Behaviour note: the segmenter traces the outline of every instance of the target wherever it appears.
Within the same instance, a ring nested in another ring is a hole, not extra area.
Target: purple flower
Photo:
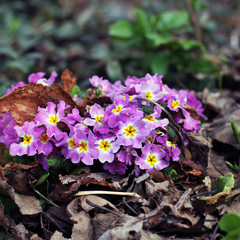
[[[171,159],[174,161],[178,161],[179,159],[179,157],[181,153],[181,151],[176,144],[171,143],[173,142],[167,141],[166,143],[166,147],[168,151],[168,155],[173,158]]]
[[[107,89],[111,89],[111,83],[107,80],[103,80],[102,76],[100,79],[98,76],[94,75],[93,77],[89,79],[89,80],[92,85],[92,86],[100,88],[103,92]]]
[[[160,170],[168,166],[169,164],[169,162],[164,159],[165,155],[165,152],[161,149],[160,145],[150,144],[151,143],[146,143],[142,150],[142,154],[141,157],[136,156],[135,163],[135,164],[139,165],[140,169],[143,169],[147,171],[148,172],[150,172],[155,169],[158,170]]]
[[[46,109],[38,107],[38,113],[35,118],[35,120],[38,124],[38,126],[45,125],[46,129],[46,133],[50,139],[53,135],[58,140],[63,137],[63,135],[62,131],[58,128],[57,123],[58,123],[64,118],[65,112],[65,110],[70,106],[66,106],[65,102],[64,101],[60,101],[58,105],[57,103],[57,110],[56,108],[56,104],[52,103],[53,102],[48,102]]]
[[[38,145],[37,143],[40,137],[44,130],[43,128],[38,129],[36,123],[34,122],[24,122],[23,127],[17,126],[14,127],[15,131],[16,129],[17,136],[21,138],[21,139],[20,143],[12,143],[9,150],[10,154],[14,156],[16,155],[21,156],[26,154],[27,155],[32,156],[36,154],[37,153]]]
[[[39,72],[35,74],[31,74],[28,79],[29,82],[32,82],[37,84],[41,84],[45,86],[49,86],[49,87],[54,83],[55,79],[58,75],[55,71],[53,71],[50,76],[49,79],[44,78],[42,77],[46,74],[43,72]]]
[[[141,81],[140,84],[139,84],[135,86],[136,92],[140,97],[155,101],[156,101],[160,100],[163,96],[163,94],[161,90],[161,85],[162,85],[161,81],[161,77],[160,75],[160,80],[156,75],[152,76],[149,74],[148,73],[145,77],[145,81]]]
[[[200,122],[201,124],[200,120],[196,120],[191,117],[189,112],[184,109],[183,112],[183,116],[184,114],[185,119],[183,119],[183,123],[184,123],[183,127],[185,130],[194,131],[192,132],[197,132],[199,130]]]
[[[108,126],[104,123],[102,123],[102,121],[105,111],[100,105],[95,103],[91,108],[90,107],[89,113],[91,117],[92,118],[85,118],[83,122],[85,124],[88,126],[93,126],[93,130],[95,134],[95,132],[100,132],[102,134],[107,134],[109,130]]]
[[[135,148],[140,148],[142,147],[142,143],[150,132],[150,129],[147,129],[146,126],[145,122],[139,119],[130,118],[125,122],[119,122],[119,127],[120,129],[117,135],[118,140],[117,141],[124,146],[131,146]]]
[[[7,89],[7,90],[4,96],[8,95],[10,93],[16,89],[20,87],[22,87],[26,85],[24,82],[21,81],[19,82],[15,85],[11,85],[11,88]]]
[[[42,153],[46,156],[47,156],[52,152],[53,148],[53,144],[50,140],[52,139],[45,133],[43,133],[40,137],[37,143],[38,147],[38,152],[39,154]]]
[[[40,164],[42,164],[44,170],[48,170],[49,169],[49,165],[48,165],[46,156],[43,154],[39,154],[36,156],[36,160],[39,161]]]
[[[94,145],[96,140],[93,134],[90,132],[87,134],[84,132],[78,129],[77,128],[75,138],[75,142],[76,146],[74,147],[70,153],[70,158],[73,163],[79,163],[80,161],[87,165],[92,165],[93,163],[93,159],[97,159],[98,157],[98,151]]]
[[[72,111],[72,113],[68,113],[67,115],[63,120],[63,122],[67,123],[65,124],[69,124],[74,125],[77,121],[77,123],[82,122],[82,118],[79,113],[79,110],[76,108],[75,107]]]
[[[133,148],[129,147],[122,147],[122,148],[116,155],[116,156],[118,160],[119,161],[126,164],[127,165],[131,165],[132,163],[132,159],[134,155],[135,157],[135,150]]]
[[[114,161],[110,163],[111,162],[106,162],[103,166],[104,169],[109,171],[112,174],[116,174],[117,172],[121,175],[125,174],[125,172],[127,168],[127,165],[126,167],[125,163],[120,162],[116,159],[114,159]]]
[[[99,154],[98,158],[101,163],[108,162],[112,162],[114,159],[114,154],[119,150],[120,144],[115,141],[115,138],[102,138],[104,139],[99,139],[95,144],[99,152]]]
[[[18,143],[19,141],[19,137],[18,137],[16,132],[14,128],[15,124],[14,120],[9,112],[5,112],[7,113],[1,113],[0,116],[0,142],[1,142],[7,145],[6,146],[8,149],[12,143]]]

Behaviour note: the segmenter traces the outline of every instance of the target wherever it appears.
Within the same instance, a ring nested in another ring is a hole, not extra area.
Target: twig
[[[135,211],[126,201],[125,197],[123,198],[123,202],[137,217],[139,215],[138,212]]]
[[[193,10],[190,0],[185,0],[186,5],[188,13],[189,13],[191,20],[192,25],[194,29],[196,40],[200,42],[201,44],[202,42],[202,36],[199,23],[197,15],[195,11]]]
[[[141,198],[141,196],[134,192],[123,192],[107,191],[98,190],[94,191],[95,190],[91,191],[81,191],[74,195],[77,196],[94,195],[110,195],[127,196],[132,197]]]
[[[102,206],[97,205],[93,203],[87,199],[86,198],[86,203],[91,206],[102,210],[107,211],[119,217],[121,217],[121,215],[115,212],[110,209],[106,208]]]

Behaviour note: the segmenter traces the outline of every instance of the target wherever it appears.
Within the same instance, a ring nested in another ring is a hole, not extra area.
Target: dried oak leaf
[[[73,86],[75,86],[77,83],[77,79],[73,74],[72,72],[67,69],[65,70],[64,71],[61,76],[62,86],[64,91],[68,93],[70,93]]]
[[[65,101],[67,105],[69,105],[73,108],[77,106],[69,94],[64,91],[58,84],[54,84],[50,87],[41,85],[41,84],[30,83],[24,87],[20,87],[16,89],[8,95],[4,96],[0,98],[0,113],[10,112],[16,124],[22,126],[25,121],[33,121],[38,111],[38,107],[45,108],[48,102],[53,102],[56,104],[61,100]]]
[[[18,206],[20,211],[23,215],[30,215],[37,214],[41,212],[42,212],[42,208],[40,205],[40,204],[39,200],[32,196],[22,195],[15,192],[13,187],[8,184],[7,181],[1,178],[0,179],[0,188],[4,190],[10,197]]]

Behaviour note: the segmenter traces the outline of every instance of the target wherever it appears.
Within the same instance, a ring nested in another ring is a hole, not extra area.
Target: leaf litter
[[[57,182],[51,182],[45,195],[55,202],[59,207],[44,204],[41,198],[34,193],[33,186],[43,173],[36,162],[27,165],[15,163],[6,163],[0,170],[0,189],[1,199],[5,198],[15,204],[11,212],[7,212],[0,203],[0,225],[5,231],[7,236],[18,239],[113,239],[206,239],[213,236],[213,229],[217,224],[221,216],[227,212],[240,213],[239,204],[240,198],[239,181],[234,184],[234,179],[239,179],[239,174],[232,172],[225,176],[215,166],[225,168],[226,174],[231,171],[225,164],[226,157],[230,156],[232,147],[239,151],[233,134],[227,124],[220,128],[221,124],[235,119],[238,114],[237,104],[234,105],[234,109],[227,104],[229,98],[228,94],[222,98],[218,95],[209,96],[204,92],[199,96],[206,105],[206,109],[214,110],[218,118],[209,123],[203,124],[201,134],[188,133],[190,145],[183,150],[180,162],[175,164],[180,170],[175,176],[171,175],[171,168],[162,173],[157,171],[137,177],[132,173],[125,177],[99,172],[89,172],[85,169],[77,175],[59,175]],[[90,102],[96,100],[96,93],[90,91],[81,105],[76,105],[68,93],[71,86],[75,84],[75,77],[69,72],[65,72],[62,78],[65,83],[64,88],[54,85],[50,87],[42,86],[40,90],[32,84],[16,90],[7,96],[0,98],[0,112],[10,111],[16,123],[21,124],[25,121],[30,121],[36,113],[38,106],[45,107],[48,101],[58,102],[59,98],[63,99],[72,107],[78,107],[80,111]],[[221,156],[221,144],[225,145],[230,152]],[[79,192],[92,191],[92,195],[76,196]],[[116,193],[122,192],[131,193],[127,196],[111,194],[112,191]],[[230,182],[230,186],[228,181],[222,181],[227,177]],[[214,185],[213,181],[218,192],[214,192]],[[98,99],[98,101],[105,101],[108,99]],[[105,195],[102,191],[110,193]],[[216,186],[220,182],[221,187]]]

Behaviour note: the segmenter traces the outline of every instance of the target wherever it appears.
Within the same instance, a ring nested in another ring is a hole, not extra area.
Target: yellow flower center
[[[171,105],[173,109],[174,109],[180,106],[178,99],[177,101],[172,101]]]
[[[119,106],[117,107],[112,110],[113,112],[118,113],[123,109],[121,108],[123,107]]]
[[[152,99],[153,97],[150,91],[146,92],[146,99]]]
[[[84,141],[81,141],[79,145],[78,146],[79,151],[81,152],[82,151],[86,151],[84,152],[88,151],[88,143]]]
[[[149,154],[148,155],[147,162],[149,163],[151,167],[155,166],[153,165],[157,163],[156,155],[154,153],[153,155]]]
[[[147,115],[147,117],[146,115],[144,119],[148,121],[153,122],[155,121],[155,118],[151,116]]]
[[[96,116],[95,119],[97,122],[101,123],[101,119],[102,121],[103,116]]]
[[[25,133],[23,140],[23,144],[26,145],[32,144],[31,143],[33,138],[31,137],[33,136],[27,136]]]
[[[40,141],[44,142],[45,144],[49,138],[50,137],[46,134],[42,134],[40,138]]]
[[[172,146],[172,143],[169,141],[168,142],[167,140],[166,145],[170,147]]]
[[[69,148],[74,148],[76,146],[75,141],[75,139],[73,138],[68,140],[69,146]]]
[[[59,122],[59,118],[56,114],[55,116],[51,115],[49,119],[49,122],[54,125],[58,124],[57,123],[58,120]]]
[[[99,149],[106,151],[112,146],[110,145],[108,140],[103,141],[105,140],[101,141],[100,144]]]
[[[137,130],[135,127],[134,129],[132,125],[129,125],[128,127],[124,129],[125,131],[126,136],[129,137],[135,137],[135,132],[136,134]]]
[[[93,106],[87,106],[86,109],[87,107],[87,112],[89,112],[92,107]]]

